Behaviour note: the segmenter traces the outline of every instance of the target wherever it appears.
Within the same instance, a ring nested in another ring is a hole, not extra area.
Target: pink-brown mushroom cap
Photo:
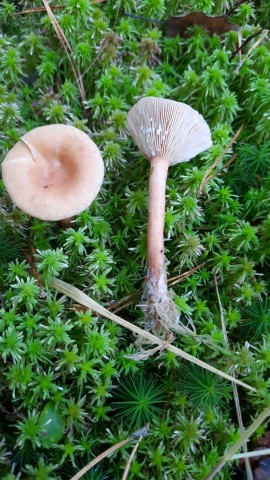
[[[15,205],[31,216],[44,220],[53,221],[64,219],[80,213],[89,206],[98,194],[104,178],[104,164],[98,147],[85,133],[74,127],[60,124],[55,124],[36,128],[25,134],[21,139],[8,153],[2,164],[2,176],[5,187]]]

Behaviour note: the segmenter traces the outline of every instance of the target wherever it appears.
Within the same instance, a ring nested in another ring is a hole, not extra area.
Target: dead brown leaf
[[[210,36],[212,36],[215,34],[221,36],[228,32],[232,30],[238,30],[238,26],[230,22],[228,17],[226,15],[211,17],[202,12],[193,12],[186,15],[178,16],[174,16],[167,19],[165,23],[166,29],[166,33],[168,37],[174,37],[178,35],[182,37],[186,37],[190,36],[188,30],[190,27],[199,26],[207,30]]]

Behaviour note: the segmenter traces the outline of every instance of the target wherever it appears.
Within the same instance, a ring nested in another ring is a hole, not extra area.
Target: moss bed
[[[270,327],[269,271],[270,261],[270,45],[268,33],[270,10],[267,0],[249,2],[226,0],[99,0],[57,0],[48,2],[67,40],[59,39],[42,0],[2,0],[0,6],[0,160],[26,132],[38,126],[59,123],[75,126],[83,131],[98,145],[105,163],[105,180],[97,199],[65,230],[56,222],[47,222],[29,217],[14,206],[0,181],[0,480],[67,480],[98,455],[149,423],[148,433],[142,438],[128,475],[128,480],[201,480],[207,477],[221,456],[241,435],[232,386],[230,382],[163,349],[143,360],[137,356],[139,347],[132,332],[85,309],[51,287],[51,279],[57,277],[75,286],[126,320],[143,328],[143,313],[138,307],[147,267],[146,240],[149,164],[138,151],[125,129],[127,111],[143,96],[157,96],[186,103],[201,113],[211,128],[213,147],[190,161],[170,168],[166,192],[165,241],[168,275],[183,326],[194,328],[175,335],[173,344],[187,353],[235,377],[257,390],[238,387],[243,424],[246,428],[269,403]],[[136,439],[108,457],[83,476],[85,480],[121,480],[132,449],[137,444]],[[210,32],[204,16],[200,24],[187,29],[179,22],[177,37],[170,36],[167,18],[201,12],[213,17],[227,15]],[[214,476],[216,480],[247,478],[243,461],[230,461]],[[248,450],[255,450],[270,428],[265,420],[248,442]],[[204,175],[218,158],[217,164],[203,183]],[[250,462],[255,479],[258,467],[258,462]],[[227,331],[228,343],[223,339],[222,318]]]

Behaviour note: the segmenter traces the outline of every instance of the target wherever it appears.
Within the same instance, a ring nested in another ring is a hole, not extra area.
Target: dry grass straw
[[[216,465],[210,473],[202,480],[210,480],[214,479],[215,475],[220,471],[227,462],[235,458],[236,452],[241,449],[241,448],[247,441],[257,429],[270,415],[270,407],[267,407],[254,421],[244,432],[236,443],[224,454]]]
[[[252,391],[256,392],[255,388],[235,378],[196,358],[171,344],[166,342],[162,339],[134,325],[109,311],[77,288],[59,279],[52,279],[51,286],[74,300],[99,314],[99,315],[115,322],[125,328],[129,329],[134,333],[148,340],[150,343],[159,345],[174,353],[176,355],[218,375],[226,379]]]
[[[131,464],[134,458],[139,446],[141,441],[143,437],[144,436],[141,436],[138,441],[134,448],[133,449],[131,453],[127,463],[122,477],[122,480],[126,480],[130,469]]]
[[[47,0],[43,0],[44,7],[45,7],[48,15],[51,21],[57,36],[61,44],[64,49],[72,69],[79,91],[82,103],[83,111],[86,119],[87,115],[85,106],[86,96],[84,86],[81,73],[78,66],[74,62],[71,57],[72,53],[73,53],[70,45],[56,18],[50,6],[49,5]]]
[[[18,16],[27,14],[32,13],[36,13],[46,11],[46,7],[35,7],[37,8],[27,9],[29,10],[24,10],[15,14],[15,16]],[[58,5],[54,6],[52,5],[50,6],[51,10],[56,10],[63,9],[67,7],[66,5]],[[93,0],[89,3],[93,4],[97,4],[102,3],[107,0]]]
[[[126,479],[133,459],[141,441],[143,437],[147,435],[149,428],[149,424],[146,424],[144,427],[132,433],[129,437],[122,441],[114,445],[100,454],[90,462],[72,477],[71,480],[79,480],[81,477],[102,460],[110,455],[115,451],[124,446],[133,440],[139,437],[139,439],[132,452],[127,463],[122,480]],[[126,476],[124,475],[126,471]]]
[[[263,32],[261,36],[251,47],[243,59],[240,58],[239,61],[238,65],[235,72],[237,74],[239,74],[239,72],[243,64],[251,54],[259,45],[266,37],[268,39],[269,30],[263,30]]]
[[[79,480],[81,477],[102,460],[110,455],[115,451],[120,448],[124,446],[128,443],[133,439],[132,437],[128,437],[128,438],[114,445],[105,451],[103,452],[90,462],[84,467],[74,476],[70,479],[73,480]]]
[[[228,351],[230,351],[229,340],[228,338],[226,324],[224,315],[223,308],[219,292],[217,280],[215,273],[214,276],[214,282],[219,305],[221,319],[221,323],[224,340],[225,345]],[[241,435],[243,435],[244,431],[244,427],[242,417],[240,402],[237,387],[237,386],[234,382],[232,385],[238,422]],[[245,465],[247,477],[247,480],[253,480],[253,476],[252,471],[248,457],[245,457]],[[247,442],[244,442],[243,447],[245,454],[249,453],[247,447]],[[229,369],[231,369],[232,365],[230,357],[228,357],[227,360]],[[232,375],[234,376],[234,372]]]
[[[253,451],[250,452],[237,454],[232,456],[231,459],[231,460],[242,459],[251,458],[255,458],[261,456],[269,456],[270,454],[270,448],[266,449],[262,449]]]

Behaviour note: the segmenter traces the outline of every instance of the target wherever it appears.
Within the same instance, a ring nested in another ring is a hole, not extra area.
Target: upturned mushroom
[[[167,288],[167,280],[164,250],[164,229],[166,182],[169,166],[189,160],[212,146],[210,130],[202,115],[186,104],[170,100],[152,97],[145,97],[132,107],[127,116],[126,126],[135,143],[146,159],[150,160],[149,199],[147,239],[148,272],[144,298],[145,302],[142,307],[145,314],[148,327],[153,330],[155,334],[163,335],[179,328],[179,313]]]
[[[37,127],[25,134],[8,153],[2,164],[2,176],[5,187],[15,205],[31,216],[48,221],[63,221],[81,212],[89,206],[98,194],[104,177],[104,164],[98,147],[85,133],[74,127],[60,124]]]

